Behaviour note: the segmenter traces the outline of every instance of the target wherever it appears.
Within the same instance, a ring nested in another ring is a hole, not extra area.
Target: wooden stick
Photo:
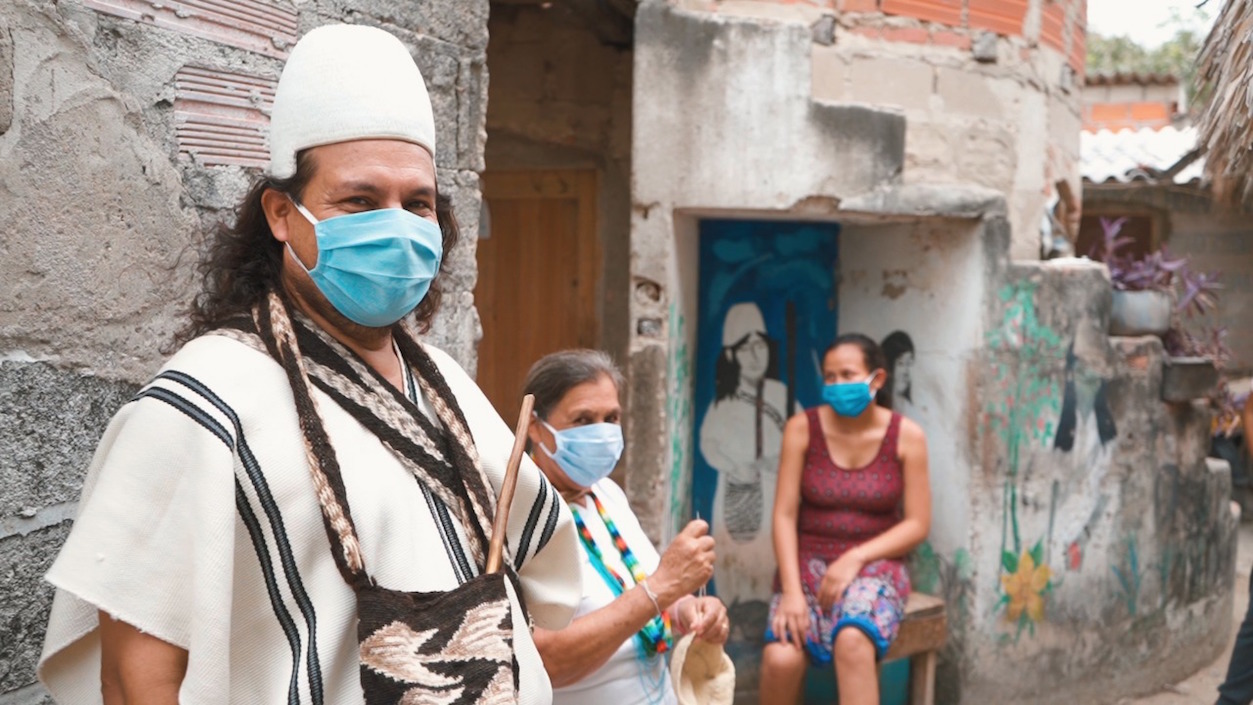
[[[534,396],[529,394],[524,397],[515,432],[515,441],[507,465],[494,518],[485,572],[490,574],[500,571],[510,508],[516,487],[518,473],[525,448],[534,401]]]

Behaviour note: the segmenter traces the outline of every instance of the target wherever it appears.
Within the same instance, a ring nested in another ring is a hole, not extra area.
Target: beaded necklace
[[[578,532],[594,566],[617,597],[627,590],[626,580],[606,564],[601,549],[597,546],[576,505],[570,505]],[[659,616],[652,618],[636,635],[640,645],[648,656],[664,653],[670,649],[672,640],[671,622],[668,613],[662,612]],[[616,526],[595,494],[589,493],[600,516],[633,580],[637,585],[647,577],[634,554],[629,548]]]

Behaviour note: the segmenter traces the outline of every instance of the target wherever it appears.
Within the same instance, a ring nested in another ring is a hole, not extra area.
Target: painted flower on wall
[[[1044,596],[1052,589],[1052,573],[1049,566],[1042,564],[1042,542],[1038,542],[1030,551],[1024,551],[1019,557],[1007,551],[1003,554],[1001,582],[1003,594],[1001,601],[1006,607],[1006,619],[1010,622],[1018,622],[1019,632],[1025,625],[1034,631],[1034,624],[1044,621]]]

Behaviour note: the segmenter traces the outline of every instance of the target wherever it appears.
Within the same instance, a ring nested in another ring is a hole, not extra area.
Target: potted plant
[[[1107,265],[1114,291],[1111,309],[1110,334],[1115,335],[1157,335],[1162,338],[1167,357],[1163,372],[1162,399],[1172,402],[1183,402],[1212,396],[1219,378],[1218,369],[1229,355],[1224,339],[1225,329],[1186,324],[1210,313],[1216,305],[1221,287],[1216,273],[1197,272],[1191,269],[1186,258],[1172,259],[1164,247],[1138,259],[1124,252],[1133,239],[1119,235],[1126,218],[1111,219],[1101,218],[1103,237],[1092,250],[1090,257]]]
[[[1124,252],[1125,248],[1133,242],[1131,238],[1118,235],[1127,218],[1110,219],[1100,218],[1103,237],[1091,250],[1089,257],[1107,265],[1113,288],[1110,322],[1110,334],[1121,336],[1148,335],[1163,336],[1171,327],[1176,273],[1185,267],[1186,261],[1170,259],[1162,249],[1138,259]]]

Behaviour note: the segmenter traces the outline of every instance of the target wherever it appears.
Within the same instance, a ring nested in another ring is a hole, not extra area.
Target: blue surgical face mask
[[[598,423],[571,427],[558,431],[542,420],[541,422],[554,436],[556,450],[550,450],[544,443],[540,444],[541,449],[552,458],[572,482],[584,488],[590,487],[611,473],[621,456],[624,446],[621,425],[613,423]]]
[[[437,224],[403,209],[379,209],[338,216],[319,221],[304,207],[292,200],[299,212],[314,225],[318,251],[317,263],[312,270],[306,268],[292,250],[292,256],[337,311],[359,325],[370,327],[386,327],[398,321],[417,307],[426,295],[439,269],[442,256],[442,234]]]
[[[838,415],[846,417],[855,417],[860,415],[870,404],[873,399],[871,384],[877,375],[877,371],[863,381],[825,384],[822,390],[822,399],[831,406]]]

